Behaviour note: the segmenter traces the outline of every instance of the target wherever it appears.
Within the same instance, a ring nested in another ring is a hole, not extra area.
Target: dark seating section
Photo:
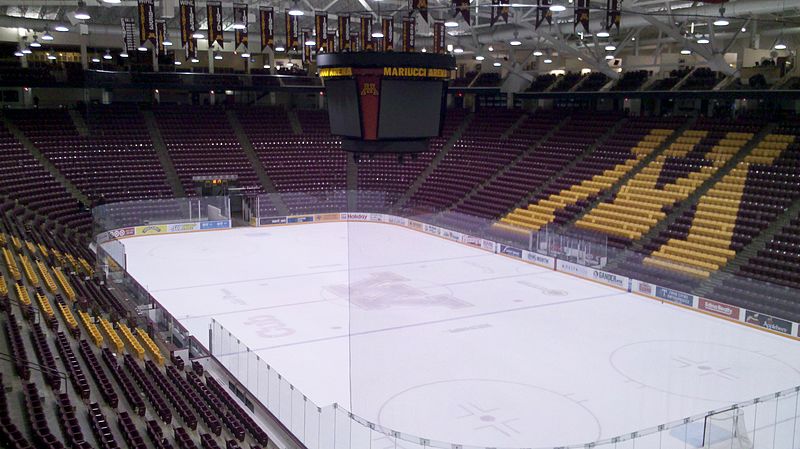
[[[556,82],[557,76],[552,74],[539,74],[533,81],[526,91],[531,92],[544,92],[551,86]]]
[[[680,90],[711,90],[723,77],[720,73],[712,71],[710,68],[697,68],[687,79],[685,83],[681,86]]]
[[[63,109],[14,111],[11,116],[15,123],[51,163],[83,193],[93,200],[103,197],[106,202],[172,196],[164,171],[157,156],[143,119],[136,106],[94,106],[83,115],[88,128],[89,136],[82,136],[76,128],[69,112]]]
[[[671,89],[677,85],[679,81],[691,72],[692,68],[690,67],[685,67],[687,68],[671,70],[666,76],[660,79],[653,84],[649,90],[658,91],[666,91]]]
[[[602,73],[598,72],[592,72],[585,76],[586,78],[577,89],[576,91],[581,92],[594,92],[598,91],[607,84],[609,80],[608,76]]]
[[[416,192],[411,196],[408,206],[417,210],[437,210],[452,205],[467,193],[523,152],[528,145],[524,142],[511,140],[503,135],[522,115],[521,110],[495,109],[488,108],[477,113],[461,136],[438,165],[428,176]]]
[[[183,106],[170,105],[154,108],[154,114],[162,137],[179,178],[187,195],[195,195],[196,191],[192,176],[211,176],[234,175],[238,177],[236,186],[260,190],[261,185],[253,168],[228,121],[225,109],[217,107]]]
[[[467,113],[463,110],[448,110],[443,125],[441,136],[431,138],[427,150],[415,156],[405,156],[400,164],[395,154],[379,154],[362,157],[358,163],[358,200],[357,204],[359,211],[383,211],[397,202],[430,163],[443,146],[464,123]]]
[[[64,446],[57,436],[52,433],[49,427],[43,402],[34,383],[23,383],[23,390],[25,401],[25,411],[33,436],[32,440],[37,448],[58,449],[63,449]]]
[[[633,71],[624,72],[622,76],[616,84],[612,87],[611,91],[637,91],[643,86],[650,76],[648,71],[644,70],[639,70]]]
[[[564,75],[559,75],[555,85],[552,90],[554,92],[566,92],[571,90],[582,78],[581,74],[573,72],[568,72]]]

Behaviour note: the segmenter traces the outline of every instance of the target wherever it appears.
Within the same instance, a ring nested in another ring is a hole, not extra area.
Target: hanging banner
[[[197,38],[191,38],[185,48],[185,59],[190,60],[199,58],[198,57]]]
[[[385,52],[389,52],[394,50],[394,46],[393,17],[383,17],[381,21],[381,31],[383,35],[382,46],[378,48]]]
[[[310,41],[311,37],[311,30],[306,28],[301,29],[302,45],[302,60],[305,65],[311,62],[312,52],[312,46],[306,44]]]
[[[166,48],[164,44],[166,37],[166,20],[156,20],[156,33],[157,37],[156,54],[157,56],[166,55]]]
[[[336,43],[337,37],[335,32],[328,31],[327,33],[326,46],[326,52],[328,53],[332,53],[336,52]]]
[[[372,16],[368,14],[365,14],[360,17],[360,36],[361,40],[360,45],[361,51],[374,51],[372,36]]]
[[[494,26],[500,14],[500,0],[491,0],[490,19],[490,26]]]
[[[607,0],[607,9],[605,29],[608,31],[615,26],[619,32],[621,21],[621,11],[620,11],[622,0]]]
[[[537,4],[535,26],[537,30],[544,20],[548,21],[548,25],[552,25],[552,11],[550,11],[550,7],[552,0],[537,0]]]
[[[401,46],[403,52],[414,52],[415,48],[415,43],[416,21],[415,17],[411,16],[412,17],[403,17],[401,39]]]
[[[359,32],[357,31],[351,31],[350,34],[349,43],[349,47],[351,52],[356,52],[360,51],[360,45]]]
[[[433,52],[437,54],[443,54],[446,52],[445,41],[445,28],[443,20],[435,20],[433,30]]]
[[[287,51],[295,51],[299,50],[299,37],[300,30],[299,28],[297,16],[293,16],[289,14],[289,9],[285,9],[285,20],[286,42],[286,47]]]
[[[328,20],[328,16],[327,12],[321,11],[315,11],[315,26],[314,30],[315,34],[316,53],[323,53],[327,51],[326,45],[327,33]]]
[[[154,48],[157,46],[157,34],[155,16],[154,0],[138,0],[139,29],[140,39],[139,41],[140,45],[144,45],[148,41],[152,44]]]
[[[233,3],[233,19],[234,23],[243,23],[245,27],[242,29],[234,29],[234,51],[238,50],[240,46],[243,46],[246,51],[249,43],[248,32],[248,5],[245,3]]]
[[[121,25],[123,32],[123,49],[129,54],[133,54],[136,50],[137,46],[135,40],[135,20],[132,18],[121,18]]]
[[[470,22],[470,9],[469,0],[451,0],[454,7],[453,17],[455,17],[460,13],[465,21],[469,26]]]
[[[270,6],[259,6],[259,23],[261,39],[261,49],[262,53],[267,47],[274,49],[274,9]]]
[[[349,39],[350,35],[350,16],[343,14],[338,16],[338,50],[341,52],[350,51],[350,43]]]
[[[409,0],[409,9],[413,11],[419,11],[420,14],[425,21],[428,22],[428,0]]]
[[[505,23],[508,23],[509,18],[510,6],[510,0],[500,0],[500,7],[499,16],[500,16],[504,19]]]
[[[190,43],[193,34],[195,30],[195,25],[196,21],[195,14],[195,0],[180,0],[179,5],[179,17],[181,40],[181,46],[187,48]]]
[[[575,30],[579,23],[583,26],[586,33],[589,33],[589,0],[575,0],[574,17],[573,29]]]
[[[218,44],[220,48],[223,48],[224,44],[222,9],[221,1],[217,0],[207,0],[207,7],[208,37],[209,45],[210,48],[214,43]]]

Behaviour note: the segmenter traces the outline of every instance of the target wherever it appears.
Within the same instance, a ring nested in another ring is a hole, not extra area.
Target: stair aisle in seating
[[[646,119],[638,120],[632,119],[608,139],[608,143],[602,145],[546,189],[530,204],[525,208],[518,208],[504,217],[496,226],[502,228],[513,226],[535,231],[555,221],[565,222],[567,219],[557,220],[560,215],[568,215],[587,207],[592,200],[615,185],[622,177],[656,149],[672,134],[679,123],[662,122]]]

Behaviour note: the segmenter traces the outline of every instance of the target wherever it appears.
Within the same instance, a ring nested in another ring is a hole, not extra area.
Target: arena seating
[[[81,137],[67,111],[62,109],[32,111],[28,110],[14,111],[11,117],[16,124],[55,167],[82,192],[92,200],[102,198],[108,202],[124,201],[136,199],[173,196],[141,115],[136,106],[115,106],[93,107],[89,113],[83,112],[90,135]]]
[[[220,107],[176,106],[158,106],[154,111],[162,137],[184,189],[188,195],[195,195],[196,189],[192,180],[192,176],[209,176],[232,175],[238,176],[237,186],[248,188],[260,189],[261,185],[254,170],[247,158],[226,117],[225,110]]]

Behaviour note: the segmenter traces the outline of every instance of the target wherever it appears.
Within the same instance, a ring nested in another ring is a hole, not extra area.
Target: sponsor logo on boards
[[[482,239],[480,238],[468,235],[464,235],[462,241],[467,244],[470,245],[474,246],[481,247]]]
[[[441,232],[441,236],[455,241],[461,241],[462,237],[462,234],[454,231],[442,229]]]
[[[645,294],[653,296],[653,287],[651,284],[643,282],[639,281],[641,282],[638,282],[639,286],[638,288],[639,292]]]
[[[389,215],[387,218],[388,223],[405,226],[408,225],[408,220],[402,217],[400,217]]]
[[[192,231],[197,229],[197,223],[185,223],[183,224],[171,224],[167,225],[167,232],[174,233],[181,232]]]
[[[265,225],[286,224],[287,222],[287,217],[265,217],[260,219],[260,225]]]
[[[698,308],[718,315],[730,318],[738,319],[740,314],[740,308],[704,298],[699,298]]]
[[[332,213],[328,213],[330,214],[320,214],[314,215],[314,220],[315,222],[319,222],[336,221],[340,219],[340,214]]]
[[[662,299],[675,303],[681,304],[687,306],[692,306],[693,302],[694,296],[690,294],[666,288],[658,286],[656,286],[655,291],[655,296]]]
[[[302,223],[313,222],[314,218],[315,217],[308,215],[310,216],[295,216],[287,217],[287,223]]]
[[[486,250],[493,252],[497,251],[496,250],[496,243],[492,241],[482,239],[481,242],[481,247]]]
[[[426,232],[432,234],[439,234],[439,228],[436,226],[431,225],[427,224],[424,224],[423,228],[424,232]]]
[[[418,230],[423,230],[423,224],[420,222],[412,220],[409,220],[408,223],[408,227]]]
[[[127,236],[131,236],[135,234],[135,230],[132,226],[127,228],[116,229],[114,230],[108,231],[109,236],[112,238],[121,238]]]
[[[365,221],[369,220],[369,215],[365,213],[343,213],[345,214],[341,214],[343,220]]]
[[[621,288],[626,288],[626,279],[620,276],[614,274],[599,270],[592,270],[592,278],[601,282],[614,286]]]
[[[528,261],[541,266],[547,267],[552,269],[554,266],[554,261],[551,257],[539,254],[534,252],[526,251],[525,254],[525,259]]]
[[[215,220],[217,221],[212,221],[200,222],[200,230],[215,229],[221,229],[230,227],[230,221],[226,220]]]
[[[557,260],[557,270],[564,272],[572,273],[582,277],[587,277],[587,268],[584,266],[561,260]]]
[[[135,234],[141,235],[148,234],[153,234],[158,233],[167,232],[167,228],[166,225],[147,225],[145,226],[139,226],[135,228]]]
[[[748,310],[747,309],[745,317],[745,322],[751,324],[756,325],[775,331],[791,335],[792,323],[788,321]]]
[[[522,258],[522,250],[514,247],[504,245],[500,245],[500,253],[506,255],[518,258]]]

